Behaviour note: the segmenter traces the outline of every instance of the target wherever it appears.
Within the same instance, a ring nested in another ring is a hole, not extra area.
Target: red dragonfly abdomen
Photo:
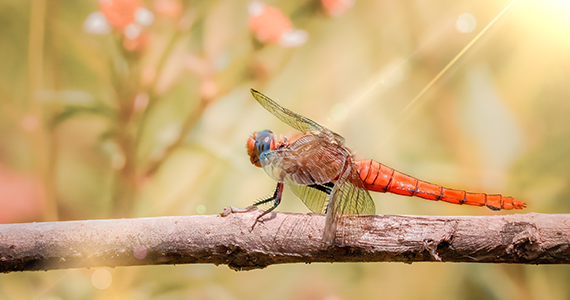
[[[361,179],[362,179],[367,190],[386,193],[386,192],[408,196],[414,196],[426,199],[438,201],[438,200],[458,204],[463,204],[477,206],[486,206],[493,210],[506,209],[504,210],[519,209],[526,207],[525,203],[510,197],[499,195],[490,195],[483,193],[473,193],[460,190],[451,189],[423,181],[402,173],[372,160],[355,161]]]

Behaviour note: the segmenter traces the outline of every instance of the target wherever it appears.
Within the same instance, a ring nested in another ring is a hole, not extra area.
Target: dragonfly
[[[290,139],[284,137],[280,139],[270,130],[255,132],[247,139],[247,151],[252,164],[263,169],[272,178],[277,181],[277,187],[273,195],[254,204],[256,206],[273,202],[272,206],[257,217],[254,226],[263,217],[277,208],[281,201],[285,183],[293,191],[312,212],[326,215],[324,231],[322,241],[327,245],[334,243],[339,222],[344,215],[375,215],[375,205],[369,191],[398,194],[405,196],[413,196],[425,199],[474,206],[485,206],[492,210],[502,210],[523,209],[527,204],[514,198],[495,194],[475,193],[448,188],[417,179],[373,160],[356,160],[351,150],[347,148],[343,137],[312,120],[283,107],[273,100],[255,89],[251,89],[252,95],[263,107],[280,120],[303,134]]]

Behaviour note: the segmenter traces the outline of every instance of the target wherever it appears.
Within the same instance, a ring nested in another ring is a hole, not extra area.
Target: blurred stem
[[[46,149],[47,153],[46,170],[44,174],[44,184],[46,191],[46,196],[48,203],[52,203],[54,212],[58,214],[57,179],[56,168],[57,168],[59,147],[57,140],[57,126],[55,126],[54,118],[61,113],[61,105],[54,103],[47,111],[44,106],[44,115],[49,116],[49,121],[45,135],[47,142]],[[60,90],[61,85],[60,50],[61,41],[58,29],[56,30],[59,17],[58,11],[59,5],[58,0],[49,0],[49,4],[46,13],[46,23],[49,28],[47,38],[49,46],[47,52],[50,57],[51,81],[52,90],[56,92]],[[61,217],[58,215],[56,217]]]
[[[38,127],[34,129],[31,135],[34,152],[34,163],[41,178],[45,190],[46,200],[46,208],[44,211],[44,220],[58,220],[57,204],[54,193],[52,174],[50,174],[50,163],[49,161],[52,156],[53,149],[44,133],[42,104],[38,96],[38,92],[42,88],[43,78],[44,41],[45,29],[46,0],[34,0],[31,4],[29,40],[28,45],[29,101],[30,109]]]
[[[117,143],[123,152],[124,164],[120,170],[118,171],[113,194],[113,215],[117,217],[128,217],[131,215],[134,208],[136,193],[136,153],[132,137],[129,133],[129,119],[124,117],[124,113],[120,113],[119,119],[117,121]]]
[[[112,214],[116,217],[127,217],[131,216],[134,208],[137,192],[136,170],[137,168],[137,154],[135,140],[135,130],[136,124],[133,124],[134,101],[140,88],[140,71],[139,56],[125,50],[124,54],[124,58],[128,64],[127,73],[115,77],[115,89],[117,94],[118,112],[115,126],[116,134],[116,141],[122,152],[125,164],[117,171],[112,201]]]
[[[135,143],[136,147],[138,148],[143,135],[146,123],[151,110],[154,108],[159,99],[157,92],[157,84],[163,69],[174,47],[179,39],[182,35],[182,31],[176,31],[176,33],[172,36],[160,59],[155,72],[155,76],[152,82],[149,86],[147,93],[148,97],[148,105],[143,112],[141,117],[138,123],[139,123],[138,129],[136,134]]]
[[[194,127],[203,114],[208,105],[215,99],[211,98],[208,98],[202,95],[198,108],[190,113],[185,120],[179,133],[175,141],[165,149],[161,157],[151,162],[145,172],[143,177],[150,177],[154,175],[177,148],[181,146],[184,141],[186,137]]]
[[[187,15],[180,20],[178,20],[179,26],[182,22],[184,25],[174,32],[170,39],[159,60],[155,72],[155,76],[152,81],[148,86],[147,92],[148,98],[148,105],[144,111],[139,121],[139,124],[135,139],[136,147],[138,148],[144,132],[148,117],[151,111],[160,99],[159,94],[157,90],[157,86],[166,63],[171,56],[171,54],[181,37],[182,37],[189,32],[195,19],[195,14],[193,10],[190,10]],[[184,4],[186,7],[187,3]]]
[[[127,52],[124,52],[125,57],[129,63],[129,76],[124,80],[124,84],[120,84],[115,86],[119,96],[122,99],[118,99],[120,104],[117,122],[117,142],[122,150],[125,161],[123,166],[118,173],[113,196],[113,215],[119,217],[130,216],[134,208],[136,199],[137,189],[137,158],[138,150],[149,114],[160,99],[157,92],[157,86],[164,68],[172,52],[180,38],[186,31],[179,30],[173,34],[160,58],[156,68],[154,80],[149,84],[147,91],[148,101],[148,105],[140,117],[135,124],[133,101],[140,90],[141,76],[139,61],[138,57],[134,56]]]
[[[176,31],[171,38],[165,49],[163,54],[160,59],[157,65],[155,76],[151,85],[150,84],[152,91],[156,91],[157,84],[160,78],[160,75],[169,58],[171,53],[179,39],[182,35],[182,31]]]
[[[150,162],[143,175],[145,177],[150,177],[156,174],[156,173],[164,163],[172,154],[174,151],[182,145],[185,139],[201,118],[207,107],[218,100],[223,95],[227,94],[230,91],[225,89],[223,90],[219,90],[213,97],[208,97],[204,95],[201,95],[200,102],[198,108],[190,113],[185,120],[177,137],[173,143],[167,147],[159,158],[151,162]]]

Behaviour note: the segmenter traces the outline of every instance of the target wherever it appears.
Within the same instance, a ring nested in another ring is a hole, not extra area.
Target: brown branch
[[[109,266],[200,263],[226,264],[237,270],[263,268],[273,264],[289,263],[338,262],[368,262],[395,261],[409,263],[423,261],[545,264],[566,264],[570,262],[570,215],[529,214],[490,216],[405,216],[389,215],[363,216],[371,223],[357,240],[344,246],[323,247],[320,240],[325,219],[323,215],[309,214],[273,213],[268,215],[250,231],[252,225],[260,210],[247,213],[230,213],[225,217],[216,215],[54,222],[0,225],[0,272]],[[352,221],[346,223],[348,232],[356,230]]]

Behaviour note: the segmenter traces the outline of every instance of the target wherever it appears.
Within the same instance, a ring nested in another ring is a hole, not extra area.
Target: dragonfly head
[[[250,158],[251,163],[258,167],[261,167],[260,159],[259,158],[262,153],[268,150],[275,149],[276,140],[276,136],[272,131],[268,130],[253,133],[249,138],[247,142],[247,151]]]

